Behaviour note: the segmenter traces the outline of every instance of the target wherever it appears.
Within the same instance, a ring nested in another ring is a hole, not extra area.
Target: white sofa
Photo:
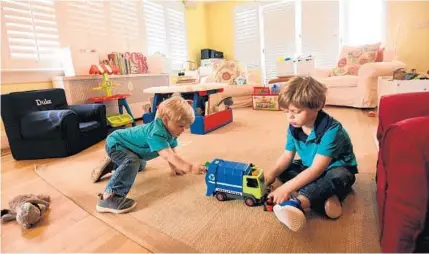
[[[385,49],[383,62],[368,63],[361,66],[357,76],[352,75],[336,76],[330,76],[332,68],[317,68],[312,72],[311,76],[328,87],[326,105],[346,106],[360,108],[373,108],[377,107],[378,94],[377,89],[378,85],[377,84],[379,76],[392,76],[394,71],[399,68],[404,68],[405,64],[395,59],[395,54]]]
[[[213,60],[220,62],[219,66],[215,67],[209,65],[203,66],[199,68],[200,80],[201,83],[210,82],[216,82],[227,83],[231,84],[225,88],[223,92],[210,95],[210,101],[212,105],[216,104],[226,97],[232,97],[234,103],[231,108],[252,107],[252,100],[253,88],[256,86],[261,86],[260,81],[261,80],[260,73],[259,69],[247,69],[247,67],[235,61],[225,61]],[[216,75],[218,70],[223,68],[221,67],[227,62],[236,62],[238,67],[240,67],[236,73],[237,69],[223,69],[223,72],[230,72],[231,77],[236,77],[239,72],[245,73],[245,75],[248,83],[244,85],[232,84],[233,80],[222,80],[221,75]]]

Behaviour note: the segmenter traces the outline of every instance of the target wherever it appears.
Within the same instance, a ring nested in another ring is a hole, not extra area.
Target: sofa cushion
[[[347,46],[343,46],[341,54],[337,65],[332,71],[332,76],[353,75],[357,75],[359,70],[360,66],[366,63],[371,63],[376,61],[377,56],[380,47],[380,43],[375,43],[377,44],[372,44],[355,47]]]
[[[358,82],[358,76],[350,75],[346,75],[344,76],[334,76],[326,78],[319,78],[315,77],[318,81],[325,85],[329,88],[338,87],[356,87]]]
[[[79,130],[82,132],[84,132],[96,129],[100,127],[100,122],[94,121],[90,121],[86,122],[80,122],[79,125]]]

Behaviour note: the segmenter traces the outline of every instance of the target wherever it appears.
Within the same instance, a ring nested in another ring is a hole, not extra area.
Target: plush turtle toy
[[[30,194],[26,195],[21,195],[17,196],[10,201],[9,204],[10,209],[1,209],[1,219],[2,223],[13,220],[16,220],[23,228],[28,229],[38,222],[39,222],[43,215],[45,211],[49,208],[50,202],[50,197],[45,195],[35,195]]]

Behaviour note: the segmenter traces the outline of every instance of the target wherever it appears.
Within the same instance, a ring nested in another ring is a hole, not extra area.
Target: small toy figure
[[[93,88],[93,90],[100,90],[104,89],[106,93],[106,96],[112,96],[112,90],[113,88],[118,86],[117,84],[113,84],[111,80],[110,80],[108,75],[107,72],[105,72],[101,75],[103,76],[103,80],[100,86]]]
[[[9,203],[10,210],[8,209],[1,209],[1,219],[2,223],[7,221],[16,220],[24,229],[28,229],[38,222],[39,222],[45,212],[49,208],[50,202],[50,197],[45,195],[37,195],[30,194],[26,195],[19,195],[11,200]]]

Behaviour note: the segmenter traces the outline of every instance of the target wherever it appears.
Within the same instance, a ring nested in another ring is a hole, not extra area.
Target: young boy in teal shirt
[[[174,96],[164,101],[159,105],[155,119],[149,123],[130,128],[118,130],[113,132],[107,137],[105,148],[108,155],[111,160],[117,167],[114,172],[107,185],[103,194],[99,194],[99,199],[96,209],[99,212],[124,213],[133,209],[136,205],[135,201],[126,197],[132,186],[135,180],[137,173],[146,167],[146,161],[153,159],[159,156],[165,159],[169,163],[172,173],[180,175],[190,172],[197,173],[203,173],[206,169],[204,166],[187,162],[174,152],[174,148],[178,145],[177,138],[181,134],[192,124],[195,119],[193,108],[182,98],[178,96]],[[108,172],[101,167],[97,173],[99,179]]]
[[[358,171],[352,144],[347,132],[339,122],[322,110],[326,100],[326,87],[322,84],[310,77],[297,77],[281,88],[279,95],[279,105],[286,113],[289,123],[288,133],[285,150],[278,160],[273,169],[265,172],[265,180],[267,187],[277,179],[284,183],[268,195],[276,204],[273,209],[278,219],[293,231],[297,231],[303,227],[306,221],[304,212],[309,209],[324,213],[330,218],[334,219],[340,217],[342,212],[341,202],[347,195],[355,181],[355,175]],[[297,152],[302,160],[293,160]],[[297,197],[292,197],[292,194],[298,192]]]

